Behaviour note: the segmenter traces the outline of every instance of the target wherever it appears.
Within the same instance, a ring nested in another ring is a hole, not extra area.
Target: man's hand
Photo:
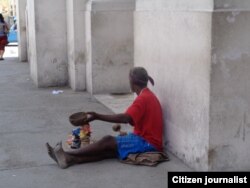
[[[97,119],[97,114],[94,112],[87,112],[87,122],[89,122],[93,121]]]

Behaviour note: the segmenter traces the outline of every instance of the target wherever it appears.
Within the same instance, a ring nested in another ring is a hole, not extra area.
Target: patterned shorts
[[[141,153],[153,151],[157,151],[154,146],[153,146],[141,137],[132,133],[127,134],[129,135],[123,136],[117,136],[116,138],[118,154],[119,159],[124,160],[129,154],[136,153]]]

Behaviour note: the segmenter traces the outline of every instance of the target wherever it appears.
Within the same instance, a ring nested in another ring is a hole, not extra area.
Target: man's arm
[[[86,114],[90,115],[88,119],[88,121],[99,120],[108,122],[113,123],[127,123],[132,124],[132,119],[129,115],[125,114],[121,114],[107,115],[100,114],[93,112],[89,112]]]

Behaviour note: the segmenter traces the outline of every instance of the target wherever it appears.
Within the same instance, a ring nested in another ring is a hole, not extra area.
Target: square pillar
[[[249,35],[250,25],[250,2],[245,0],[233,1],[229,2],[220,0],[215,2],[215,8],[213,13],[212,26],[212,42],[210,92],[210,114],[209,149],[209,168],[212,170],[228,170],[245,171],[250,169],[250,162],[249,160],[250,152],[250,87],[249,83],[250,77],[250,39]]]
[[[249,158],[250,132],[250,88],[248,82],[250,78],[250,51],[249,46],[250,40],[249,36],[250,22],[250,2],[245,0],[236,1],[210,0],[201,1],[197,0],[188,1],[182,0],[137,0],[135,16],[135,66],[144,66],[155,80],[156,86],[152,88],[159,98],[163,108],[165,128],[165,149],[173,153],[191,167],[197,170],[249,170],[250,166]]]
[[[29,58],[31,70],[31,74],[33,79],[38,87],[64,86],[68,84],[67,40],[66,10],[66,0],[54,0],[52,1],[48,0],[38,1],[28,0],[27,3],[28,26],[29,28],[28,32]]]
[[[158,97],[163,108],[165,129],[164,134],[164,145],[165,149],[173,153],[187,164],[195,169],[204,170],[208,170],[209,128],[209,100],[210,78],[211,48],[211,34],[212,2],[190,1],[171,0],[167,1],[163,0],[136,0],[135,25],[135,66],[144,66],[155,81],[155,85],[152,89]]]
[[[25,12],[26,10],[27,0],[17,0],[17,21],[18,45],[18,51],[19,61],[24,62],[25,62],[28,60],[27,57],[27,45],[26,28],[26,17]]]
[[[87,53],[87,44],[86,40],[87,34],[87,27],[86,25],[87,15],[90,10],[88,0],[67,0],[67,44],[68,48],[69,78],[69,84],[73,90],[82,91],[86,89],[86,72],[87,56],[90,56]]]
[[[129,70],[133,65],[133,50],[134,48],[133,43],[134,39],[133,34],[133,24],[134,0],[94,0],[92,3],[91,20],[90,27],[91,29],[89,38],[91,39],[91,65],[88,66],[87,70],[87,74],[90,78],[87,83],[89,92],[96,94],[97,93],[125,93],[130,91],[130,87],[128,81],[128,76]]]

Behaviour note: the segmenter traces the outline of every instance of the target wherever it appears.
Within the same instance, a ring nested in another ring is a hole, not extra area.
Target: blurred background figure
[[[1,13],[0,16],[0,60],[4,60],[3,57],[5,51],[5,47],[8,43],[8,39],[7,37],[9,30],[9,28],[7,24],[4,19],[3,15]]]

